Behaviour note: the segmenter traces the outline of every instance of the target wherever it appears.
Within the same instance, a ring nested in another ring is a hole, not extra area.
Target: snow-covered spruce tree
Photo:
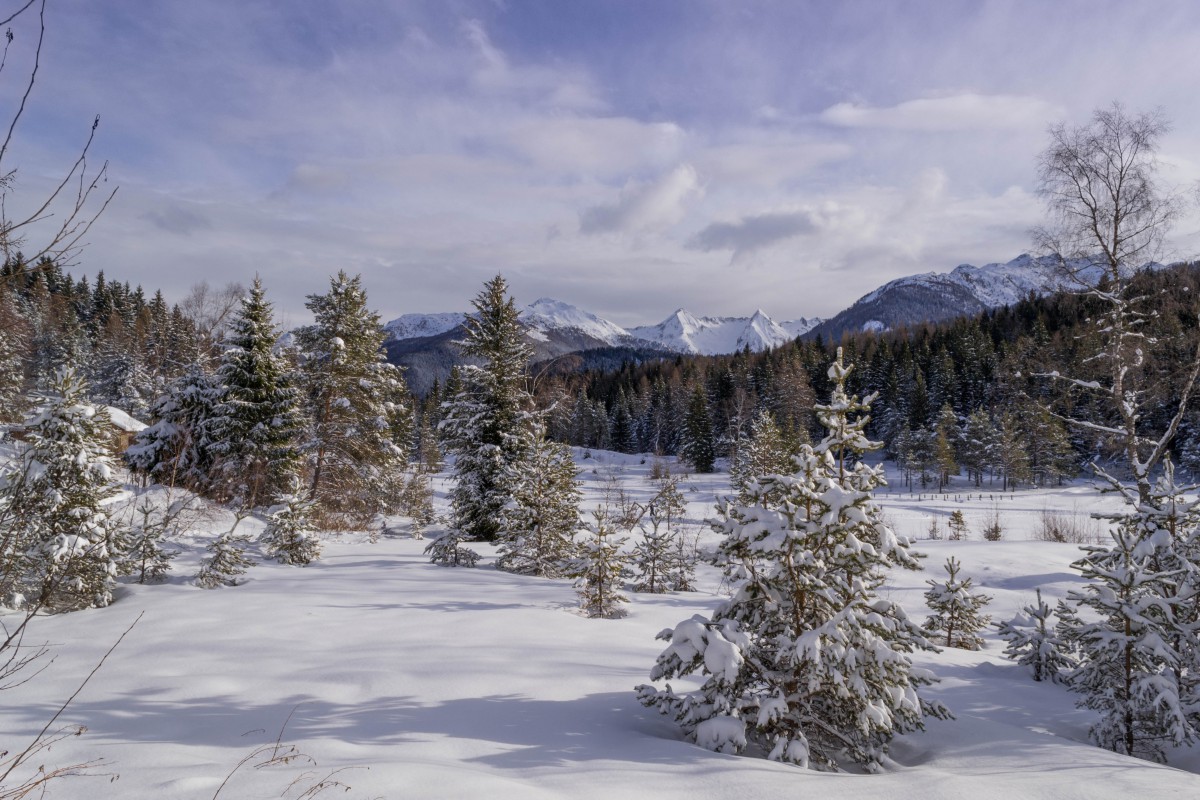
[[[461,388],[443,406],[443,418],[440,427],[447,449],[455,455],[455,484],[451,494],[452,526],[465,540],[494,541],[500,536],[504,518],[503,509],[513,501],[516,483],[534,449],[537,418],[525,380],[531,349],[525,344],[517,310],[502,275],[489,280],[473,302],[476,313],[465,317],[466,336],[459,344],[464,354],[483,363],[461,368]]]
[[[68,367],[57,372],[50,385],[51,398],[23,425],[27,446],[0,476],[0,598],[22,594],[27,602],[55,612],[110,604],[119,554],[113,544],[119,533],[104,502],[116,493],[108,441],[108,415],[85,400],[85,383]]]
[[[945,582],[927,580],[930,589],[923,594],[932,613],[927,619],[924,626],[931,637],[944,638],[944,646],[970,650],[980,650],[984,644],[979,632],[990,624],[990,616],[979,614],[992,597],[979,593],[972,593],[972,579],[968,577],[961,580],[957,577],[962,565],[952,555],[944,564],[948,576]]]
[[[320,557],[322,547],[315,528],[310,517],[314,503],[306,497],[298,478],[293,477],[288,491],[280,498],[280,502],[267,511],[267,524],[260,540],[266,545],[267,553],[282,563],[303,566],[311,563]]]
[[[433,504],[433,491],[428,477],[425,472],[418,468],[412,472],[405,482],[398,509],[399,513],[409,517],[411,521],[411,535],[413,539],[423,539],[425,529],[435,522],[435,510]]]
[[[623,606],[629,599],[622,593],[624,576],[628,573],[628,558],[621,550],[628,538],[617,534],[606,512],[598,510],[593,513],[594,521],[587,526],[588,532],[582,536],[578,544],[579,554],[572,562],[569,573],[577,576],[576,587],[582,609],[589,617],[612,618],[624,616]]]
[[[385,336],[378,314],[369,310],[360,277],[340,272],[332,278],[327,294],[309,296],[305,306],[314,314],[315,324],[302,328],[295,337],[302,356],[302,385],[311,425],[306,449],[310,469],[309,498],[317,502],[317,512],[332,525],[364,526],[377,513],[394,505],[407,461],[408,446],[397,446],[393,429],[401,376],[395,367],[385,362],[381,347]]]
[[[208,422],[208,448],[217,466],[212,488],[219,498],[247,508],[273,504],[289,491],[292,480],[300,465],[299,444],[303,429],[299,398],[287,365],[274,351],[277,339],[271,304],[266,299],[261,280],[256,277],[247,296],[243,298],[226,337],[217,376],[221,389],[219,402]]]
[[[502,510],[503,520],[499,540],[497,566],[502,570],[545,577],[562,577],[568,573],[570,561],[576,553],[574,537],[580,526],[579,504],[581,495],[577,468],[567,445],[541,439],[536,441],[530,456],[521,466],[521,470],[514,480],[512,502]]]
[[[672,569],[676,544],[676,534],[664,525],[664,521],[652,504],[649,514],[649,528],[644,520],[638,524],[642,537],[635,545],[631,554],[631,564],[637,572],[633,586],[635,591],[649,593],[664,593],[670,589]]]
[[[702,384],[697,384],[691,392],[684,419],[681,455],[692,467],[696,473],[713,473],[716,456],[716,446],[708,400]]]
[[[676,528],[672,533],[672,547],[668,564],[668,588],[673,591],[695,591],[695,569],[701,558],[698,548],[699,532]]]
[[[1049,680],[1057,682],[1074,668],[1075,663],[1051,624],[1052,611],[1042,598],[1040,588],[1036,592],[1036,602],[1023,608],[1032,626],[1015,624],[1011,621],[998,624],[998,635],[1007,642],[1005,655],[1019,664],[1030,668],[1035,681]]]
[[[178,512],[172,507],[158,510],[150,500],[144,500],[134,510],[133,522],[130,532],[130,546],[123,564],[123,574],[136,575],[139,583],[157,580],[164,577],[170,568],[170,563],[180,552],[164,547],[164,541]]]
[[[208,547],[209,557],[202,562],[201,568],[196,578],[196,583],[200,588],[211,589],[223,586],[233,586],[238,584],[240,576],[244,575],[253,562],[246,554],[249,543],[248,535],[235,533],[238,524],[243,517],[239,517],[230,530],[217,537]]]
[[[189,366],[188,371],[169,385],[166,391],[155,400],[151,407],[152,424],[138,433],[133,444],[124,454],[125,462],[134,473],[146,476],[155,482],[171,487],[179,486],[201,493],[207,493],[213,474],[214,457],[209,446],[210,423],[219,402],[220,389],[216,379],[205,370],[201,360]]]
[[[835,385],[831,402],[815,409],[829,433],[816,448],[804,445],[794,459],[793,474],[763,477],[754,504],[726,506],[719,555],[736,592],[709,619],[698,615],[659,635],[670,642],[650,676],[656,681],[697,673],[707,677],[699,691],[686,693],[646,686],[637,687],[642,703],[673,717],[696,744],[720,752],[741,752],[752,741],[773,759],[832,771],[844,758],[874,770],[882,764],[893,735],[923,728],[923,716],[948,717],[950,712],[918,694],[935,677],[912,666],[908,652],[936,649],[897,604],[875,596],[888,567],[919,569],[918,559],[884,522],[871,492],[883,482],[882,470],[865,465],[858,456],[881,446],[865,438],[866,413],[873,396],[861,402],[845,394],[847,373],[840,351],[828,374]]]
[[[463,538],[461,532],[455,529],[451,529],[425,547],[423,552],[430,557],[431,563],[448,567],[474,567],[480,558],[479,553],[463,545]]]
[[[1088,731],[1095,744],[1121,753],[1157,761],[1164,760],[1165,748],[1192,742],[1197,735],[1195,711],[1197,567],[1191,558],[1200,539],[1198,501],[1181,498],[1168,458],[1163,476],[1151,486],[1149,498],[1139,499],[1136,487],[1127,487],[1109,475],[1110,485],[1127,500],[1127,512],[1113,516],[1110,545],[1082,547],[1085,556],[1072,565],[1089,583],[1081,590],[1068,592],[1068,600],[1090,612],[1085,618],[1071,617],[1059,621],[1071,625],[1069,638],[1079,650],[1080,664],[1067,680],[1069,688],[1083,695],[1077,705],[1097,711],[1101,718]]]
[[[947,527],[949,531],[948,539],[955,541],[959,541],[968,538],[968,525],[962,510],[955,510],[951,513],[947,523]]]
[[[770,411],[763,409],[753,419],[748,440],[739,447],[730,467],[730,483],[736,494],[736,501],[741,504],[752,503],[753,493],[749,485],[756,477],[789,472],[791,468],[791,450]]]

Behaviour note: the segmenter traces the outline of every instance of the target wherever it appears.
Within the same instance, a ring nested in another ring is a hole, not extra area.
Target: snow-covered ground
[[[329,539],[324,558],[306,569],[263,563],[238,587],[206,591],[190,585],[205,543],[233,521],[218,515],[176,544],[184,552],[167,584],[123,587],[112,607],[37,620],[30,639],[50,642],[57,660],[33,681],[0,694],[0,750],[24,746],[135,617],[143,617],[61,719],[88,726],[87,734],[63,741],[36,763],[56,765],[103,757],[102,777],[68,779],[52,785],[51,798],[210,798],[243,757],[280,737],[317,761],[253,770],[262,754],[235,772],[221,798],[291,797],[335,769],[356,798],[744,798],[748,797],[1045,799],[1200,797],[1200,752],[1176,753],[1169,768],[1097,750],[1085,740],[1090,717],[1061,686],[1033,683],[1022,668],[1006,660],[993,634],[982,652],[947,651],[917,657],[943,679],[929,693],[949,705],[957,717],[894,742],[895,766],[879,776],[819,774],[754,758],[714,754],[683,741],[675,724],[638,704],[632,687],[644,682],[663,644],[654,635],[695,613],[710,613],[721,589],[715,569],[701,569],[702,591],[655,596],[632,594],[628,617],[612,620],[581,617],[570,581],[520,577],[493,570],[488,547],[481,569],[432,567],[399,519],[376,544],[358,536]],[[887,514],[900,532],[923,538],[932,515],[963,509],[971,530],[970,541],[919,541],[916,548],[928,554],[926,572],[897,574],[885,590],[916,618],[924,618],[923,592],[949,554],[994,598],[988,610],[995,620],[1011,619],[1040,586],[1051,604],[1080,581],[1069,567],[1078,547],[1032,539],[1044,510],[1085,515],[1099,506],[1095,493],[1081,485],[1009,495],[972,489],[937,497],[897,491],[880,496]],[[652,458],[577,451],[590,508],[621,485],[632,498],[649,498]],[[688,476],[681,485],[689,505],[686,524],[700,530],[728,476]],[[979,532],[994,510],[1002,518],[1003,540],[981,542]],[[437,501],[444,508],[446,481],[440,480]]]

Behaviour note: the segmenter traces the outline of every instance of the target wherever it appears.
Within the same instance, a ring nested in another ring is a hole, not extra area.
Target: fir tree
[[[714,469],[716,450],[711,415],[706,395],[702,386],[698,384],[693,388],[687,408],[684,424],[684,437],[681,454],[697,473],[711,473]]]
[[[961,510],[955,510],[951,512],[947,525],[949,532],[948,539],[958,541],[968,538],[968,526],[963,513]]]
[[[749,439],[739,447],[730,467],[730,483],[736,494],[736,501],[741,504],[752,502],[753,493],[750,484],[756,477],[791,472],[791,450],[786,443],[782,432],[776,424],[770,412],[764,409],[757,414],[752,422]]]
[[[241,576],[253,565],[253,561],[246,555],[246,550],[249,545],[249,536],[244,534],[235,534],[237,522],[231,530],[220,535],[208,546],[209,557],[203,561],[196,579],[197,587],[208,589],[237,585]]]
[[[133,445],[126,450],[124,459],[131,470],[170,487],[182,486],[201,493],[206,492],[212,479],[213,458],[209,440],[210,423],[218,403],[220,391],[215,379],[206,373],[201,363],[197,363],[168,387],[167,391],[154,401],[151,412],[154,422],[136,435]]]
[[[217,374],[221,387],[220,401],[208,422],[209,452],[217,464],[215,484],[218,496],[248,508],[273,503],[287,492],[300,463],[299,443],[303,423],[299,409],[299,394],[288,373],[288,367],[274,352],[277,339],[271,306],[266,300],[261,280],[256,277],[248,295],[241,302],[240,309],[231,324]]]
[[[331,279],[327,294],[309,296],[306,306],[314,315],[315,323],[300,330],[295,338],[303,355],[302,381],[311,423],[311,434],[306,447],[312,474],[307,492],[320,512],[331,517],[331,524],[363,526],[373,515],[395,504],[407,459],[408,444],[398,447],[395,436],[400,374],[382,355],[384,332],[378,315],[369,310],[360,277],[340,272]]]
[[[886,525],[870,493],[883,482],[882,470],[862,464],[859,455],[880,446],[865,437],[866,417],[852,418],[868,409],[871,397],[861,402],[845,394],[847,368],[839,354],[828,375],[834,384],[832,402],[815,410],[829,433],[817,447],[803,446],[796,457],[794,474],[763,477],[754,504],[726,507],[719,558],[737,590],[709,619],[698,615],[659,635],[670,642],[651,674],[654,681],[696,673],[707,677],[697,693],[677,693],[673,688],[638,687],[641,702],[673,717],[695,743],[718,752],[740,752],[753,740],[771,759],[834,770],[843,756],[873,769],[880,765],[892,736],[923,727],[923,715],[948,716],[946,709],[919,696],[918,689],[934,680],[927,672],[914,668],[907,654],[917,649],[934,649],[898,605],[875,596],[889,566],[918,569],[918,560]]]
[[[1126,512],[1108,517],[1113,520],[1108,546],[1083,546],[1084,556],[1073,565],[1089,583],[1081,590],[1069,591],[1067,600],[1090,611],[1087,620],[1060,612],[1060,628],[1065,628],[1063,638],[1078,649],[1080,664],[1068,679],[1068,687],[1084,696],[1077,703],[1101,715],[1088,733],[1097,745],[1128,755],[1162,761],[1166,748],[1191,742],[1196,734],[1194,710],[1195,630],[1190,621],[1196,607],[1195,564],[1191,557],[1199,543],[1200,501],[1185,501],[1180,494],[1168,459],[1163,476],[1151,487],[1147,498],[1098,469],[1127,502]]]
[[[261,538],[266,547],[268,555],[277,559],[280,563],[303,566],[319,559],[322,548],[317,533],[310,517],[314,503],[306,498],[298,479],[293,477],[289,491],[280,498],[280,503],[268,509],[266,528]]]
[[[1011,622],[1000,623],[997,627],[999,636],[1007,642],[1005,655],[1019,664],[1030,668],[1035,681],[1058,681],[1060,677],[1069,674],[1075,663],[1051,623],[1052,611],[1042,599],[1040,588],[1036,590],[1037,602],[1022,609],[1032,622],[1032,626],[1024,625],[1019,626]]]
[[[668,527],[664,527],[662,519],[652,510],[649,515],[651,527],[647,528],[644,522],[639,526],[643,538],[634,546],[631,556],[631,562],[636,571],[634,586],[635,591],[655,594],[667,592],[670,588],[676,536]]]
[[[27,446],[0,477],[0,596],[24,595],[30,603],[56,612],[110,604],[117,561],[122,555],[114,546],[118,531],[105,502],[116,493],[108,445],[107,414],[86,402],[83,381],[70,369],[60,370],[50,384],[51,396],[43,408],[23,424]]]
[[[170,562],[179,555],[179,551],[167,549],[164,544],[172,514],[170,508],[164,511],[157,510],[149,500],[145,500],[134,510],[134,521],[130,534],[130,544],[126,557],[127,570],[123,573],[137,576],[138,584],[163,578],[170,569]]]
[[[627,538],[617,535],[607,514],[600,510],[593,513],[594,522],[588,525],[588,531],[579,543],[579,554],[572,563],[569,572],[577,576],[576,587],[583,610],[588,617],[616,618],[624,615],[623,606],[629,599],[622,594],[623,578],[628,571],[628,558],[620,551]]]
[[[980,650],[983,646],[983,639],[978,635],[990,623],[990,617],[979,613],[992,598],[988,595],[972,593],[972,579],[968,577],[961,580],[957,577],[962,565],[952,555],[945,563],[944,567],[948,575],[946,582],[926,581],[930,588],[925,593],[926,602],[932,613],[925,622],[925,630],[931,635],[944,640],[944,646],[970,650]]]
[[[413,539],[423,539],[425,530],[435,521],[435,512],[432,500],[433,494],[429,479],[423,470],[418,469],[413,472],[405,483],[400,505],[400,513],[411,518],[411,534]]]
[[[503,509],[512,502],[516,481],[533,452],[537,416],[532,410],[532,400],[525,385],[530,348],[525,344],[517,310],[503,278],[498,275],[487,283],[473,302],[476,313],[465,318],[466,338],[460,343],[463,353],[483,362],[461,369],[462,387],[444,407],[441,428],[446,445],[455,457],[455,485],[451,493],[452,525],[467,540],[494,541],[500,534],[504,518]]]
[[[581,496],[577,469],[568,446],[543,440],[537,442],[531,455],[515,479],[512,502],[501,512],[504,516],[498,550],[497,566],[502,570],[545,577],[560,577],[566,574],[575,551],[574,536],[579,526],[578,506]]]
[[[463,566],[472,567],[476,565],[480,556],[477,552],[463,545],[463,539],[460,531],[451,529],[425,547],[424,553],[429,556],[431,562],[440,566],[453,567]]]

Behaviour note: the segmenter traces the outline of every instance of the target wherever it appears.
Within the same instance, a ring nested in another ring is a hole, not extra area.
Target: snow
[[[523,308],[520,319],[527,327],[527,335],[536,341],[549,341],[549,332],[567,331],[583,335],[608,346],[635,345],[646,342],[677,352],[712,355],[733,353],[748,345],[754,351],[780,346],[807,332],[822,321],[817,318],[800,318],[778,324],[760,309],[749,317],[698,317],[681,308],[658,325],[640,326],[627,329],[574,305],[550,298],[541,298]],[[461,324],[464,315],[460,313],[406,314],[385,325],[391,339],[395,340],[440,335]]]
[[[242,586],[205,591],[191,585],[205,546],[234,523],[231,513],[217,510],[171,544],[184,552],[165,585],[123,584],[112,607],[35,620],[28,642],[51,642],[56,660],[35,680],[4,692],[0,716],[4,750],[29,741],[131,622],[145,614],[59,721],[89,728],[40,756],[38,763],[65,764],[103,756],[105,777],[68,779],[53,786],[50,797],[191,799],[210,796],[244,756],[281,735],[318,763],[236,771],[221,798],[277,797],[304,771],[321,777],[334,769],[353,790],[346,797],[425,798],[734,798],[812,795],[836,800],[909,797],[954,800],[1200,797],[1200,751],[1171,753],[1172,769],[1093,748],[1085,739],[1091,713],[1074,708],[1075,697],[1056,684],[1032,682],[1027,669],[1007,660],[995,630],[984,632],[985,649],[916,655],[915,664],[942,679],[927,694],[949,706],[958,719],[928,722],[928,731],[897,738],[889,767],[877,775],[826,775],[757,758],[713,753],[685,742],[673,722],[639,705],[633,687],[646,681],[663,644],[655,635],[697,614],[708,617],[723,596],[716,569],[701,567],[698,592],[652,595],[633,593],[623,620],[581,617],[571,581],[516,576],[491,569],[496,551],[483,544],[480,569],[431,566],[402,518],[388,520],[388,532],[376,544],[356,535],[325,536],[325,557],[305,569],[264,562],[250,570]],[[1014,619],[1040,586],[1049,606],[1082,581],[1068,565],[1080,555],[1077,546],[1032,540],[1042,513],[1084,514],[1118,507],[1083,485],[1006,494],[967,487],[961,478],[945,495],[904,491],[892,471],[893,489],[878,495],[890,524],[902,535],[923,538],[931,516],[963,510],[971,532],[969,541],[917,541],[914,548],[927,554],[925,572],[897,572],[880,594],[920,619],[928,580],[950,554],[962,561],[962,574],[995,599],[985,610],[997,621]],[[600,504],[611,476],[622,482],[633,501],[649,499],[653,458],[576,450],[588,509]],[[680,485],[689,505],[683,523],[697,530],[727,487],[727,474],[686,476]],[[980,541],[982,523],[995,511],[1005,527],[1001,542]],[[443,474],[434,481],[438,511],[445,512],[448,483]],[[251,517],[237,531],[259,535],[264,525]],[[716,536],[705,529],[701,545],[712,547]]]
[[[107,413],[113,425],[120,430],[133,433],[137,433],[149,426],[147,424],[133,417],[127,412],[119,408],[112,406],[103,406],[104,409]]]

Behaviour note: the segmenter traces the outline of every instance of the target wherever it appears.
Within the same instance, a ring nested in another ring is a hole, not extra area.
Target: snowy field
[[[323,795],[362,798],[746,798],[750,797],[1044,799],[1200,798],[1200,751],[1172,753],[1172,766],[1150,765],[1087,744],[1089,713],[1074,709],[1074,697],[1059,686],[1033,683],[1024,669],[1006,660],[993,633],[981,652],[949,651],[916,657],[942,679],[928,694],[950,706],[957,720],[929,722],[927,732],[900,737],[893,745],[894,764],[880,775],[820,774],[755,758],[717,755],[683,741],[675,724],[638,704],[632,687],[644,682],[661,648],[654,634],[696,613],[710,613],[721,591],[716,570],[701,567],[701,592],[654,595],[632,594],[627,618],[611,620],[580,617],[571,581],[519,577],[492,569],[494,551],[483,545],[481,569],[449,569],[430,565],[399,518],[376,543],[359,536],[328,539],[324,558],[306,569],[261,563],[242,586],[206,591],[190,585],[206,542],[233,521],[217,516],[175,545],[183,551],[167,584],[123,586],[112,607],[37,620],[30,638],[51,643],[56,660],[35,680],[2,694],[3,750],[25,745],[131,622],[144,615],[61,720],[88,726],[87,734],[60,743],[41,760],[49,766],[102,758],[96,777],[66,779],[51,785],[54,798],[211,798],[241,760],[220,798],[295,797],[329,773],[352,788]],[[942,577],[941,563],[952,553],[993,601],[988,610],[995,621],[1011,619],[1040,586],[1051,605],[1080,581],[1069,567],[1078,546],[1038,541],[1036,533],[1047,512],[1082,518],[1108,502],[1083,485],[1003,495],[985,486],[983,496],[960,480],[946,496],[885,491],[879,498],[897,531],[924,540],[932,518],[963,510],[971,532],[969,541],[918,541],[916,549],[928,554],[925,572],[897,574],[885,590],[914,617],[923,620],[925,579]],[[634,500],[651,496],[650,459],[577,450],[586,490],[585,511],[621,486]],[[690,476],[681,484],[689,505],[685,523],[700,531],[728,477]],[[258,769],[254,750],[279,738],[316,760]],[[979,531],[998,514],[1004,539],[982,542]],[[444,512],[446,482],[437,481],[438,505]],[[705,529],[701,547],[716,541]]]

